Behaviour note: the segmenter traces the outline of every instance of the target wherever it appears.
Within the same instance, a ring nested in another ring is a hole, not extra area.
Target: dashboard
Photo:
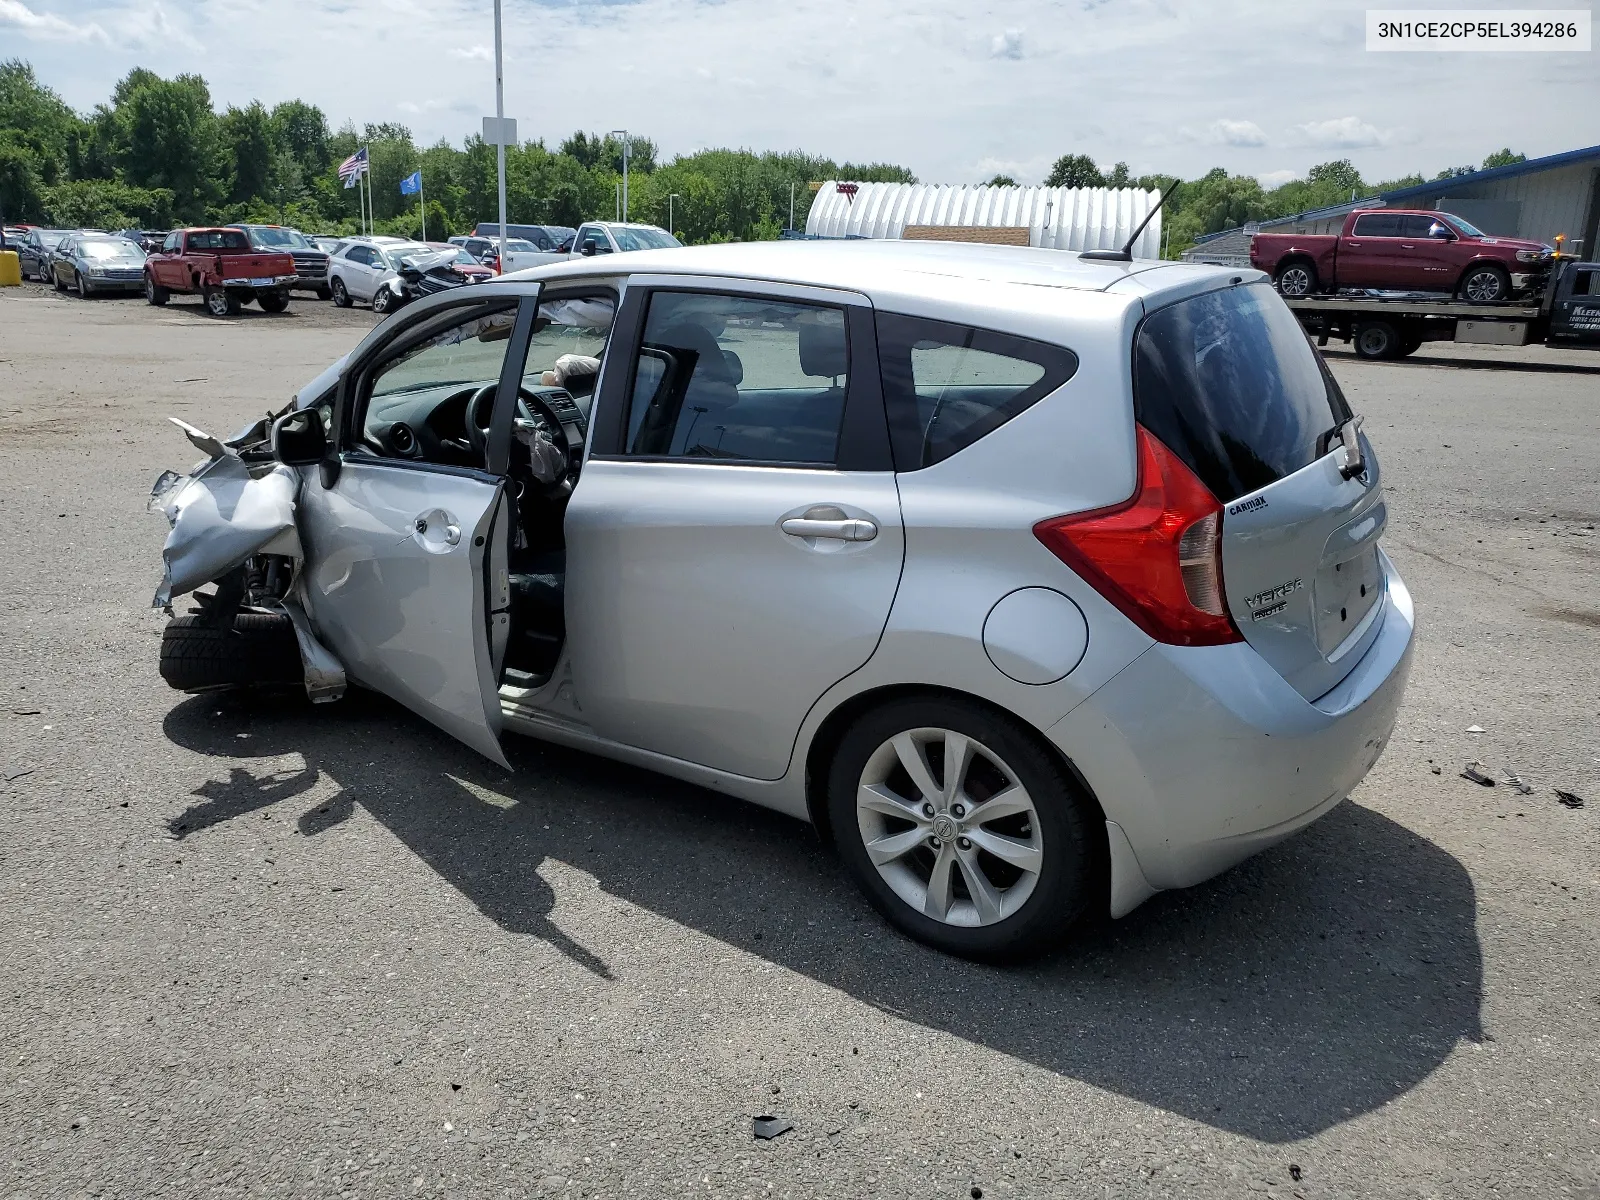
[[[381,456],[481,469],[482,457],[474,450],[467,433],[467,409],[473,395],[489,381],[461,381],[457,380],[383,394],[371,399],[364,424],[364,439],[369,449]],[[542,399],[559,419],[575,458],[580,457],[587,433],[587,409],[563,387],[525,386],[523,390]],[[547,425],[545,415],[536,409],[531,414],[536,425]]]

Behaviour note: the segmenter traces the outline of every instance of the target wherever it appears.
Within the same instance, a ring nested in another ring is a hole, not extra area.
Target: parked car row
[[[342,237],[310,236],[289,227],[248,223],[167,231],[128,229],[114,234],[96,230],[20,229],[8,232],[7,241],[18,249],[24,278],[34,277],[86,297],[101,292],[142,290],[152,305],[164,305],[173,294],[200,294],[212,315],[227,316],[253,300],[268,312],[283,312],[293,291],[308,291],[341,307],[368,303],[377,314],[389,313],[421,295],[481,281],[496,275],[581,257],[680,246],[677,238],[656,226],[617,222],[590,222],[578,227],[508,225],[503,260],[500,244],[481,223],[476,234],[431,243],[384,235]]]

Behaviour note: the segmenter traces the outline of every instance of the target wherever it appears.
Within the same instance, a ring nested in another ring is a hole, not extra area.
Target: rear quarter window
[[[1226,288],[1177,302],[1147,315],[1136,334],[1134,358],[1135,415],[1139,423],[1187,464],[1222,504],[1300,470],[1325,453],[1332,432],[1350,415],[1347,403],[1292,312],[1267,283]]]
[[[913,471],[938,463],[986,436],[1065,383],[1077,370],[1078,358],[1071,350],[1048,343],[959,324],[881,312],[875,318],[882,379],[896,471]]]

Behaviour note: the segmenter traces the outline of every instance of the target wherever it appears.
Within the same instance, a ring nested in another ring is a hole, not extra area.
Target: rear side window
[[[1188,465],[1223,505],[1309,465],[1325,452],[1330,434],[1349,414],[1348,406],[1293,314],[1267,283],[1206,293],[1157,310],[1144,320],[1135,339],[1134,391],[1136,420]]]
[[[1394,215],[1371,215],[1358,218],[1352,232],[1352,236],[1377,237],[1392,237],[1401,236],[1401,218]]]
[[[880,364],[896,471],[910,471],[937,464],[992,432],[1062,385],[1076,372],[1078,361],[1074,352],[1052,344],[958,324],[880,312],[875,318]]]

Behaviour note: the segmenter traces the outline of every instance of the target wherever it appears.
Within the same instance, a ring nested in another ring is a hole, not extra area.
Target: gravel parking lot
[[[1162,896],[1054,958],[1011,970],[966,965],[905,941],[876,919],[805,826],[686,785],[515,738],[510,777],[392,704],[359,695],[335,707],[177,695],[155,672],[162,617],[149,611],[166,524],[143,510],[152,478],[197,457],[165,416],[228,433],[285,399],[371,327],[372,315],[297,298],[286,315],[207,319],[195,303],[68,299],[34,285],[0,291],[0,591],[7,608],[0,679],[0,1000],[0,1194],[7,1196],[1001,1196],[1600,1196],[1600,355],[1434,346],[1393,365],[1328,356],[1381,453],[1392,516],[1387,546],[1417,598],[1421,640],[1400,729],[1353,798],[1307,832],[1196,890]],[[1475,786],[1458,775],[1469,760],[1520,773],[1534,791]],[[795,1124],[777,1141],[753,1141],[750,1117],[770,1112]],[[1588,797],[1587,808],[1564,808],[1552,787]]]

